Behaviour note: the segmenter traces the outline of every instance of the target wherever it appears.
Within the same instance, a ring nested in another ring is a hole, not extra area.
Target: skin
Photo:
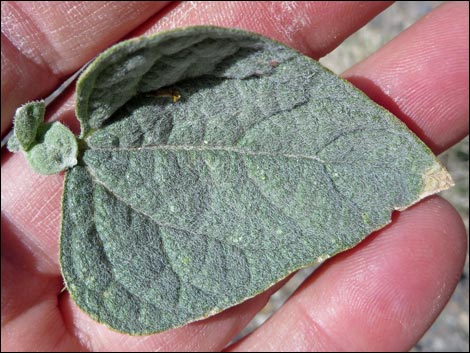
[[[248,301],[208,319],[159,334],[142,337],[133,337],[116,333],[93,321],[76,307],[63,287],[57,255],[60,224],[60,203],[63,175],[44,176],[33,174],[21,154],[13,155],[2,149],[1,187],[2,223],[2,288],[1,292],[2,350],[70,351],[75,350],[157,350],[208,351],[224,349],[228,351],[355,350],[408,350],[416,343],[436,318],[452,294],[461,273],[467,247],[464,225],[454,208],[439,196],[429,197],[405,211],[393,213],[393,223],[369,237],[358,246],[327,261],[309,278],[273,317],[250,335],[232,346],[226,347],[230,341],[264,305],[275,288]],[[105,48],[120,39],[188,25],[207,24],[243,28],[273,37],[315,58],[322,57],[390,4],[376,2],[367,4],[304,2],[290,4],[253,2],[151,3],[137,4],[127,2],[55,3],[51,5],[39,2],[22,3],[4,2],[2,6],[2,134],[10,128],[14,109],[21,103],[47,95],[64,79]],[[468,135],[468,47],[469,39],[468,2],[443,4],[367,59],[348,70],[343,76],[401,119],[438,154]],[[72,88],[48,109],[49,118],[62,120],[74,128],[73,92]]]

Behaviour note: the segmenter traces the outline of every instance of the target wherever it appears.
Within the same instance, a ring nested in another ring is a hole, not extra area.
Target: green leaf
[[[21,147],[19,143],[19,142],[14,134],[13,134],[8,138],[7,149],[11,152],[17,152],[21,151]]]
[[[25,155],[32,169],[39,174],[54,174],[60,172],[77,164],[78,146],[76,138],[70,130],[59,122],[52,123],[44,123],[45,105],[44,101],[27,103],[16,110],[14,121],[14,134],[10,137],[7,147],[12,152],[18,152],[22,151]]]
[[[66,285],[77,305],[94,318],[114,329],[131,334],[148,334],[173,328],[214,314],[258,294],[299,268],[318,262],[356,245],[369,234],[389,223],[392,211],[404,209],[424,197],[449,187],[452,183],[449,176],[426,146],[394,116],[367,98],[364,94],[311,59],[279,43],[252,33],[213,27],[192,27],[123,42],[101,54],[80,77],[77,87],[77,116],[81,124],[80,163],[67,172],[64,189],[60,260]]]
[[[26,154],[27,160],[34,171],[40,174],[54,174],[60,172],[77,164],[78,145],[75,137],[70,130],[59,122],[51,124],[44,124],[39,127],[37,137],[38,141]]]
[[[38,102],[30,102],[18,108],[15,114],[14,127],[14,133],[15,139],[23,151],[28,151],[35,141],[38,128],[44,122],[45,104],[42,100]],[[11,146],[14,148],[15,144],[12,142]]]

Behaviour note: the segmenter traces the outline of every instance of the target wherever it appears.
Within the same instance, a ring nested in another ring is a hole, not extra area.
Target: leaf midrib
[[[201,145],[197,146],[185,145],[148,145],[150,146],[134,147],[120,147],[98,148],[90,147],[88,151],[109,151],[113,152],[124,151],[143,151],[147,150],[152,151],[159,150],[166,151],[185,151],[192,152],[190,151],[205,152],[224,152],[252,156],[258,156],[279,157],[297,159],[303,159],[314,160],[323,164],[328,164],[328,163],[315,155],[294,154],[278,152],[252,151],[244,149],[227,146],[215,146],[211,145],[205,146]]]

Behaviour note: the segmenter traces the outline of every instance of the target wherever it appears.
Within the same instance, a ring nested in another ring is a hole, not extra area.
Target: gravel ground
[[[411,1],[409,2],[398,2],[378,16],[367,25],[350,37],[331,53],[320,60],[322,64],[339,74],[375,51],[412,24],[443,2],[433,1]],[[412,350],[417,352],[426,351],[438,351],[469,352],[469,272],[468,249],[467,250],[467,261],[459,283],[450,301],[435,323]],[[458,210],[463,218],[468,232],[469,206],[469,141],[468,137],[439,157],[453,176],[456,186],[450,190],[443,192],[441,195],[451,202]],[[240,337],[251,331],[265,321],[275,311],[279,308],[282,304],[314,269],[308,268],[301,271],[273,296],[268,304],[252,321],[242,333]]]

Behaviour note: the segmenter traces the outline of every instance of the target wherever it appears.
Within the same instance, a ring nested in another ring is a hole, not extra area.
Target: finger
[[[77,340],[66,331],[58,308],[57,294],[61,289],[63,285],[61,277],[57,275],[50,275],[37,268],[36,254],[26,245],[22,242],[22,238],[17,236],[18,229],[14,228],[6,217],[2,213],[1,226],[1,247],[2,251],[1,260],[1,318],[2,334],[1,347],[2,351],[77,351],[80,347]]]
[[[1,314],[2,329],[5,324],[21,314],[25,311],[43,300],[46,293],[54,292],[56,293],[61,290],[62,282],[59,276],[53,276],[46,274],[34,272],[35,264],[34,258],[31,255],[31,250],[24,246],[21,242],[15,241],[8,221],[2,216],[1,228],[2,232],[1,285],[1,303],[2,307]],[[17,260],[22,257],[22,261]]]
[[[361,27],[391,4],[393,2],[361,2],[357,1],[345,2],[301,2],[273,1],[268,2],[256,1],[233,2],[227,1],[207,2],[184,2],[170,10],[160,14],[161,18],[157,22],[142,29],[136,34],[151,33],[184,26],[201,25],[210,25],[239,28],[259,33],[282,42],[306,54],[316,58],[323,56],[332,50],[351,34]]]
[[[407,124],[436,153],[440,153],[468,134],[469,90],[469,2],[457,2],[443,5],[401,34],[394,40],[374,54],[345,73],[344,77],[364,91],[373,99],[391,111]]]
[[[334,3],[322,2],[188,2],[176,3],[166,8],[129,35],[131,37],[150,34],[165,30],[194,25],[212,25],[226,27],[235,27],[259,33],[280,41],[312,57],[318,58],[326,54],[342,42],[345,38],[365,24],[393,2],[376,1],[374,2],[338,2]],[[74,107],[73,96],[69,95],[67,100],[61,99],[58,104],[48,108],[49,114],[53,111],[52,120],[67,118],[67,122],[71,122],[74,117]]]
[[[12,157],[2,164],[2,204],[4,219],[1,227],[11,226],[11,232],[21,236],[5,238],[2,228],[2,249],[31,249],[31,251],[11,254],[16,264],[11,268],[25,267],[34,271],[36,281],[25,280],[20,282],[13,279],[21,276],[21,272],[16,271],[10,282],[3,282],[11,291],[1,292],[7,297],[13,299],[15,308],[8,316],[14,318],[35,304],[40,303],[35,293],[42,295],[46,289],[53,289],[48,293],[55,296],[61,288],[49,286],[45,289],[36,286],[37,282],[42,285],[46,283],[42,278],[46,276],[54,282],[60,274],[58,259],[58,239],[60,231],[60,212],[62,175],[46,176],[38,175],[32,172],[23,157],[17,160]],[[69,331],[82,340],[82,344],[94,350],[118,350],[124,347],[138,351],[153,350],[157,347],[165,347],[161,350],[220,350],[236,335],[267,302],[270,291],[248,302],[226,311],[212,318],[158,335],[148,336],[153,338],[133,337],[117,333],[95,322],[79,309],[71,300],[67,293],[61,300],[60,309]],[[11,293],[19,286],[29,301],[21,301],[22,297]],[[13,332],[25,333],[16,328]],[[30,286],[35,286],[35,291],[30,290]],[[20,230],[10,220],[22,228]],[[2,275],[2,281],[8,278]]]
[[[404,351],[410,349],[432,323],[444,306],[456,285],[465,260],[466,248],[465,229],[459,216],[452,206],[439,197],[431,197],[396,216],[392,225],[371,236],[358,246],[328,261],[304,283],[301,287],[271,319],[251,335],[231,349],[238,351],[315,351],[319,350],[350,351]]]
[[[2,253],[2,320],[5,324],[4,329],[6,340],[1,341],[7,346],[14,343],[18,344],[18,337],[27,336],[28,340],[21,340],[21,345],[29,351],[37,338],[36,347],[44,345],[44,350],[50,350],[55,336],[61,347],[76,347],[78,342],[72,337],[77,337],[82,345],[93,350],[120,350],[123,346],[136,351],[151,350],[161,346],[163,350],[184,350],[188,349],[204,351],[221,349],[237,334],[266,303],[270,295],[281,286],[284,281],[257,297],[211,318],[163,334],[145,337],[133,337],[117,333],[95,322],[77,307],[66,292],[61,298],[60,305],[62,317],[57,310],[57,294],[61,288],[62,282],[59,277],[59,267],[57,261],[59,229],[46,231],[41,224],[41,219],[51,221],[47,214],[55,214],[54,210],[59,210],[60,196],[59,193],[37,210],[13,206],[1,204],[21,217],[21,221],[32,230],[41,234],[39,237],[15,236],[22,232],[8,220],[9,212],[3,213],[2,222],[2,249],[10,249],[8,253]],[[19,194],[10,195],[9,182],[14,181],[26,189],[41,192],[51,177],[60,182],[60,176],[42,176],[29,172],[29,167],[25,163],[19,167],[24,168],[25,173],[19,173],[17,177],[3,174],[2,178],[6,183],[2,197],[19,205],[23,195]],[[37,321],[41,316],[41,324],[30,330],[27,325]],[[46,328],[54,327],[53,336],[43,334]],[[57,325],[66,324],[67,331]],[[2,167],[2,173],[6,170],[14,170]]]
[[[61,318],[60,313],[57,309],[57,297],[49,296],[47,298],[25,311],[2,327],[2,335],[1,346],[2,352],[8,351],[39,352],[50,352],[54,351],[61,352],[76,352],[83,351],[83,348],[77,340],[66,331]]]
[[[58,242],[60,230],[60,220],[61,198],[63,179],[63,175],[53,175],[49,176],[39,175],[31,171],[25,157],[5,153],[2,157],[1,177],[2,181],[1,192],[1,200],[2,216],[8,224],[13,235],[5,245],[12,249],[16,249],[15,242],[25,248],[30,249],[29,257],[22,256],[17,259],[24,264],[29,263],[35,264],[28,269],[44,274],[56,275],[60,274],[58,262]]]
[[[2,34],[1,41],[2,63],[2,81],[1,92],[2,96],[1,125],[2,136],[10,124],[15,108],[25,102],[45,95],[58,85],[64,76],[68,76],[101,51],[156,13],[165,6],[166,2],[25,2],[4,1],[1,5]]]
[[[27,101],[43,96],[54,88],[62,77],[74,71],[102,50],[156,13],[164,6],[166,2],[145,2],[141,3],[125,2],[85,2],[77,4],[65,3],[59,6],[39,3],[24,3],[4,2],[2,9],[2,136],[10,125],[15,107]],[[157,24],[145,33],[152,33],[158,30],[198,24],[214,24],[224,26],[235,26],[260,32],[289,44],[315,56],[321,56],[331,50],[349,35],[388,6],[390,2],[359,3],[351,2],[337,4],[300,2],[265,3],[259,2],[185,2],[180,5],[176,4],[170,12],[164,12],[161,17],[155,16],[145,28]],[[142,30],[134,34],[142,34]]]

